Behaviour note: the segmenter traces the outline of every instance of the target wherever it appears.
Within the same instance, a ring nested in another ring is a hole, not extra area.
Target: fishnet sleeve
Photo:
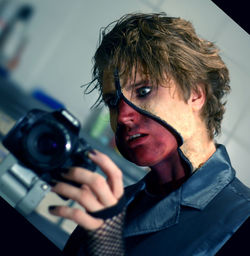
[[[86,231],[86,254],[90,256],[120,256],[125,255],[125,251],[123,235],[123,231],[124,219],[126,210],[125,209],[120,213],[110,218],[105,220],[104,224],[99,228],[93,231]]]
[[[63,250],[63,255],[72,256],[81,256],[85,255],[92,256],[120,256],[125,255],[125,249],[123,235],[123,230],[125,218],[126,210],[126,197],[123,195],[116,205],[97,212],[89,212],[90,215],[97,218],[102,218],[104,221],[103,225],[99,228],[93,231],[88,231],[84,229],[78,225],[69,238]]]

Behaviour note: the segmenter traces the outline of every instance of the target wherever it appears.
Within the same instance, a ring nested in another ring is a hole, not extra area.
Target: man
[[[89,156],[103,171],[107,176],[107,182],[102,176],[74,166],[64,177],[82,184],[80,189],[61,182],[53,188],[54,192],[77,201],[87,211],[60,206],[53,206],[50,210],[52,214],[71,219],[79,225],[72,235],[65,248],[65,253],[72,255],[162,255],[215,255],[245,222],[250,215],[250,191],[237,179],[224,146],[215,143],[214,138],[220,131],[222,118],[225,111],[223,97],[230,91],[228,70],[218,54],[218,50],[214,44],[198,37],[189,21],[178,18],[168,17],[162,14],[136,14],[126,15],[103,31],[101,41],[94,58],[93,81],[89,84],[100,90],[100,96],[109,108],[111,126],[116,136],[116,143],[119,150],[125,158],[141,166],[150,166],[151,170],[141,181],[123,190],[121,171],[108,157],[98,151],[90,152]]]

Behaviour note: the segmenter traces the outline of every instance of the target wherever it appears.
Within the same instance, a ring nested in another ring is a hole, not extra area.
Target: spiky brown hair
[[[139,67],[143,73],[148,75],[150,79],[158,84],[168,75],[172,77],[178,84],[183,94],[183,100],[188,101],[192,90],[197,90],[197,86],[203,85],[206,96],[206,101],[201,111],[201,115],[206,124],[209,135],[211,139],[221,131],[221,123],[225,109],[225,100],[223,103],[223,98],[230,91],[229,80],[229,71],[219,55],[219,50],[214,43],[208,41],[200,38],[196,33],[191,23],[183,19],[174,17],[169,17],[164,13],[159,13],[147,14],[137,13],[125,15],[101,30],[100,41],[99,45],[94,56],[93,79],[88,85],[86,92],[98,89],[100,93],[98,103],[102,96],[102,84],[103,74],[105,70],[113,70],[117,66],[121,75],[130,76],[133,67]]]

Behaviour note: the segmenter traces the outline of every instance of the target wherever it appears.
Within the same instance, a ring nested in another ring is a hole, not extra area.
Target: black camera
[[[79,138],[79,134],[81,126],[79,120],[75,118],[72,114],[65,109],[62,109],[50,112],[38,109],[33,109],[27,113],[24,117],[20,119],[4,138],[2,142],[5,147],[25,166],[37,173],[42,179],[49,183],[54,179],[58,179],[60,177],[60,173],[73,166],[83,167],[93,171],[96,169],[96,165],[88,158],[88,152],[92,150],[90,146],[83,138]]]

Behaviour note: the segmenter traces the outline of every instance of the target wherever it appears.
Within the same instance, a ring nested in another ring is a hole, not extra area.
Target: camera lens
[[[44,120],[35,124],[26,135],[23,141],[24,150],[26,154],[26,157],[31,164],[37,168],[45,170],[50,169],[56,168],[62,165],[62,163],[67,157],[70,152],[71,148],[71,141],[70,136],[67,130],[64,126],[59,123],[46,120]]]
[[[41,154],[46,155],[51,155],[58,154],[58,152],[60,152],[63,147],[64,149],[64,145],[61,140],[58,139],[60,138],[56,138],[55,134],[46,132],[40,135],[37,140],[37,149]]]

